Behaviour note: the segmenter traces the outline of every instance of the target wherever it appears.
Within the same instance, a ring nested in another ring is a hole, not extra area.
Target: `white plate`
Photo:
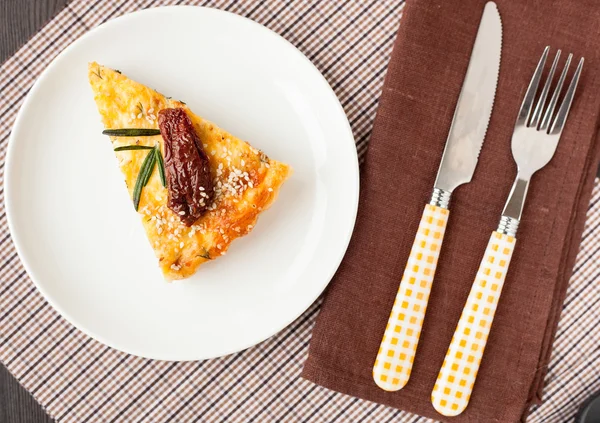
[[[358,200],[358,162],[352,133],[342,108],[331,88],[310,61],[284,39],[250,20],[218,10],[195,7],[164,7],[135,13],[110,21],[80,38],[55,59],[34,85],[19,113],[12,132],[6,163],[5,184],[8,221],[17,250],[31,278],[51,305],[80,330],[110,346],[135,355],[164,360],[190,360],[210,358],[242,350],[269,337],[297,318],[323,291],[341,261],[353,230]],[[285,183],[275,204],[261,216],[252,234],[234,242],[226,256],[201,267],[191,279],[166,284],[127,193],[108,139],[101,135],[102,126],[87,79],[87,63],[94,60],[121,71],[133,79],[188,103],[192,110],[294,168],[294,175]]]

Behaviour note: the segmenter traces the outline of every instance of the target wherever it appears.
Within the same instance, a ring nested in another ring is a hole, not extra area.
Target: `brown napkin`
[[[309,354],[302,376],[316,383],[341,392],[444,421],[469,422],[514,422],[526,417],[531,404],[540,402],[543,380],[558,319],[579,244],[599,155],[597,139],[600,102],[600,9],[595,0],[583,1],[561,0],[497,0],[503,23],[503,50],[496,100],[487,136],[472,183],[458,188],[453,195],[449,222],[410,382],[401,391],[390,393],[377,388],[372,379],[372,368],[384,329],[425,203],[429,198],[485,1],[481,0],[408,0],[390,62],[365,164],[362,169],[360,206],[354,234],[346,256],[327,292],[312,339]],[[563,49],[562,64],[567,51],[586,58],[576,97],[554,159],[533,177],[510,269],[469,407],[458,417],[448,419],[436,413],[430,402],[430,394],[489,237],[496,226],[516,172],[509,146],[515,119],[531,76],[545,45]]]

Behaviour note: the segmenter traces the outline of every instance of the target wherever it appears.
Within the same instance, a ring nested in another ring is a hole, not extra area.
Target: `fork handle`
[[[428,204],[424,209],[419,226],[385,331],[373,369],[373,377],[376,384],[382,389],[388,391],[396,391],[405,386],[409,379],[436,268],[439,253],[442,243],[449,215],[448,209],[436,205]]]
[[[491,236],[474,282],[463,310],[432,392],[432,404],[439,413],[446,416],[455,416],[461,413],[467,407],[479,368],[496,309],[515,246],[516,240],[514,236],[494,231]]]

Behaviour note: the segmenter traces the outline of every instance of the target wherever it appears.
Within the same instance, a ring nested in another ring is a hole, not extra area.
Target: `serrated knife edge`
[[[485,6],[472,51],[467,71],[463,83],[435,183],[436,188],[452,193],[457,186],[471,181],[487,131],[496,95],[500,66],[502,46],[502,23],[496,4],[490,0]]]

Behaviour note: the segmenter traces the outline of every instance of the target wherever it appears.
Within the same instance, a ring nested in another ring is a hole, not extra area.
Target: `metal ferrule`
[[[497,232],[510,236],[515,237],[518,229],[519,224],[519,220],[503,215],[500,220],[497,230]]]
[[[452,192],[437,188],[434,188],[431,197],[429,204],[435,206],[445,209],[448,209],[449,204]]]

